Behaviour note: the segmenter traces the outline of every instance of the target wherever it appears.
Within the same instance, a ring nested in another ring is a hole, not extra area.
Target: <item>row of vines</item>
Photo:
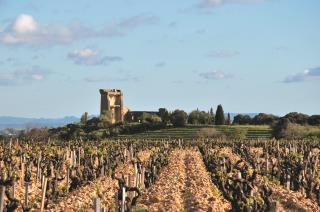
[[[189,141],[177,140],[133,140],[77,141],[64,142],[60,141],[48,141],[44,142],[12,140],[0,141],[0,212],[19,211],[61,211],[65,210],[78,211],[182,211],[313,211],[320,211],[320,166],[319,162],[320,144],[318,140],[256,140],[246,141],[214,139],[203,139]]]

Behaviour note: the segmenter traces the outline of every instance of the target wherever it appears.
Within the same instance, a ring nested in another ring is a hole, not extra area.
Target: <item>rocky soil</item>
[[[205,168],[201,155],[198,150],[193,149],[183,150],[178,149],[172,152],[169,157],[169,165],[163,168],[157,181],[150,189],[143,193],[138,208],[144,208],[150,211],[229,211],[231,208],[230,204],[222,198],[217,189],[212,183],[209,175]]]

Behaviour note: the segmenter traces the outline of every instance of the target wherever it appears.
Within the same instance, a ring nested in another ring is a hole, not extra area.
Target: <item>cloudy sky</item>
[[[320,114],[320,0],[192,0],[188,1],[174,0],[76,0],[27,0],[23,1],[11,0],[0,0],[0,115],[32,117],[62,117],[68,115],[80,116],[85,110],[92,114],[98,114],[100,101],[98,88],[121,88],[125,95],[125,103],[131,110],[156,110],[160,107],[166,107],[171,110],[179,108],[189,111],[196,108],[204,110],[222,104],[226,112],[265,112],[281,115],[291,111],[297,111],[309,114]]]

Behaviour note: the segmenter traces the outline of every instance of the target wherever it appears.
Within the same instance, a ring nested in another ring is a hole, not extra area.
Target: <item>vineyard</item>
[[[191,127],[176,128],[172,128],[157,130],[152,130],[140,133],[133,134],[129,135],[118,135],[118,138],[125,139],[135,138],[136,139],[196,139],[199,137],[198,132],[205,126]],[[249,139],[268,138],[272,137],[271,130],[269,126],[260,125],[247,126],[249,125],[243,126],[220,126],[208,126],[209,129],[212,128],[216,129],[217,131],[227,135],[233,133],[237,130],[244,130],[244,137]]]
[[[264,139],[242,140],[220,139],[196,139],[192,140],[174,139],[132,139],[93,141],[84,141],[80,140],[67,142],[49,140],[45,142],[10,140],[0,141],[0,212],[13,211],[180,211],[320,211],[320,166],[319,162],[320,146],[319,140],[280,140]]]

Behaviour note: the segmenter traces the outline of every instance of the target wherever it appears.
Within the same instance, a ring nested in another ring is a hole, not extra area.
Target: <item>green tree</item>
[[[201,111],[200,112],[197,108],[197,110],[194,110],[189,114],[188,119],[188,123],[191,124],[210,124],[210,123],[212,119],[209,112]]]
[[[178,110],[178,109],[174,111],[170,116],[170,120],[173,125],[173,126],[178,127],[182,127],[186,125],[188,116],[186,112],[182,110]]]
[[[242,125],[250,124],[252,120],[252,118],[248,115],[239,114],[235,116],[233,120],[233,124],[237,124]]]
[[[217,108],[215,118],[215,124],[218,125],[224,125],[225,123],[225,121],[224,112],[221,104],[217,106]]]
[[[230,113],[228,113],[226,123],[226,125],[230,125],[231,124],[231,120]]]
[[[258,115],[254,116],[251,122],[251,124],[256,125],[271,125],[275,124],[278,120],[279,118],[276,116],[271,114],[259,113]]]
[[[287,114],[283,117],[289,119],[291,123],[294,123],[304,125],[308,124],[308,122],[309,116],[305,114],[302,113],[292,112]]]
[[[320,126],[320,115],[313,115],[308,118],[308,122],[310,125],[319,126]]]
[[[215,115],[213,111],[213,109],[211,106],[210,111],[210,124],[214,124],[215,120]]]
[[[88,113],[86,112],[83,114],[82,115],[80,121],[82,124],[86,124],[86,123],[88,120]]]
[[[194,110],[191,112],[190,113],[188,117],[188,123],[191,124],[200,124],[200,120],[201,112],[198,110]]]
[[[161,118],[158,115],[145,112],[144,111],[139,119],[144,123],[148,122],[149,123],[156,123],[161,122]]]
[[[159,115],[163,123],[168,123],[170,120],[170,116],[168,110],[165,108],[159,108]]]

